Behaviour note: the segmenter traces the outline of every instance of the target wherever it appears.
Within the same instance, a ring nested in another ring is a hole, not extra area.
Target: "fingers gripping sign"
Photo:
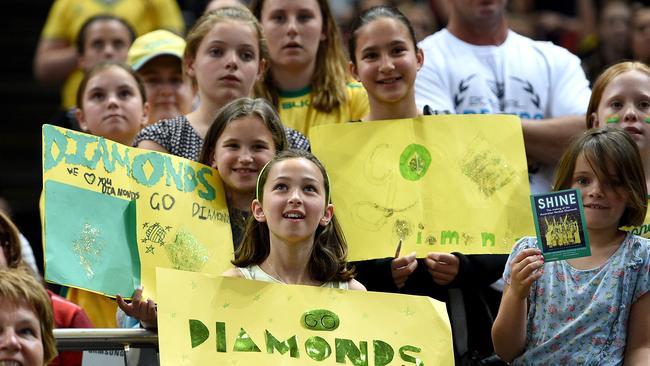
[[[455,279],[459,271],[460,260],[455,255],[446,253],[429,252],[425,261],[427,269],[435,283],[439,285],[447,285]]]
[[[511,274],[510,289],[518,298],[525,299],[528,297],[533,282],[540,278],[543,273],[544,258],[543,257],[540,250],[536,248],[529,248],[521,251],[514,259],[511,264]]]
[[[119,307],[127,315],[139,320],[145,328],[157,328],[157,310],[155,302],[151,299],[143,300],[142,297],[143,287],[138,287],[133,294],[132,301],[128,303],[119,295],[115,296]]]
[[[391,265],[391,269],[392,275],[394,282],[398,289],[403,288],[409,276],[414,272],[417,267],[416,253],[412,251],[409,255],[393,259]]]

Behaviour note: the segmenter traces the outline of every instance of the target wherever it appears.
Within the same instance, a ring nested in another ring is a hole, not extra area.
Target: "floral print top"
[[[623,363],[628,321],[632,304],[650,290],[650,240],[628,233],[617,251],[601,266],[593,269],[581,270],[574,268],[565,260],[545,263],[543,269],[544,273],[532,286],[528,298],[529,304],[525,347],[524,353],[513,361],[511,365],[619,365]],[[521,250],[536,247],[537,239],[533,237],[526,237],[516,243],[510,256],[503,276],[505,282],[510,284],[510,263]]]

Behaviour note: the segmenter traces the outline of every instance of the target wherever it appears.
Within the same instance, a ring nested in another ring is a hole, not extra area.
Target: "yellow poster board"
[[[429,252],[461,252],[469,254],[509,254],[516,238],[535,234],[529,198],[530,192],[526,158],[520,121],[518,117],[503,115],[449,115],[445,116],[424,116],[414,119],[354,123],[317,126],[311,136],[312,150],[327,168],[332,184],[332,194],[335,211],[349,244],[349,261],[394,256],[397,244],[402,238],[401,254],[407,254],[415,250],[421,258]]]
[[[43,177],[44,247],[46,262],[45,278],[49,281],[112,296],[119,294],[128,297],[138,285],[144,285],[145,297],[156,298],[155,267],[162,267],[218,274],[231,267],[230,261],[233,257],[232,237],[224,191],[217,171],[210,167],[171,155],[125,146],[100,137],[47,125],[43,125]]]
[[[451,331],[445,304],[427,297],[323,288],[308,286],[276,284],[237,278],[231,278],[159,268],[157,272],[159,281],[158,324],[161,366],[208,365],[293,365],[297,366],[322,365],[454,365]]]

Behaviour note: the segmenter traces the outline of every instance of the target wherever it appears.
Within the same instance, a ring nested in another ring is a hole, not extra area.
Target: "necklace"
[[[273,273],[268,275],[271,277],[277,281],[284,284],[288,284],[288,282],[282,278],[274,267],[269,263],[268,265],[269,269],[273,271]],[[262,269],[263,270],[260,265],[260,269]]]

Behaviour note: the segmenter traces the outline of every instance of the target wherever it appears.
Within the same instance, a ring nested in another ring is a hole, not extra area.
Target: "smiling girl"
[[[219,112],[207,134],[204,146],[199,159],[200,163],[211,166],[217,169],[223,182],[226,194],[235,250],[240,246],[244,228],[244,223],[250,215],[251,203],[255,197],[255,189],[258,175],[264,165],[268,163],[276,153],[285,150],[287,145],[284,129],[274,108],[264,99],[241,98],[228,104]]]
[[[409,21],[400,11],[395,8],[384,6],[379,6],[368,10],[354,20],[351,26],[349,45],[349,54],[351,55],[350,70],[353,76],[363,84],[368,94],[370,112],[365,120],[371,121],[376,120],[411,118],[417,117],[419,113],[415,101],[414,83],[416,74],[422,65],[424,60],[423,52],[417,46],[414,31]]]
[[[591,256],[545,263],[534,237],[523,238],[515,246],[509,258],[503,277],[505,284],[500,308],[492,332],[495,349],[500,356],[514,365],[529,364],[542,364],[645,365],[650,358],[650,269],[650,240],[620,230],[620,226],[635,226],[641,223],[647,211],[647,192],[641,159],[636,144],[627,133],[617,129],[591,129],[569,146],[558,166],[553,190],[579,188],[582,197],[586,224],[590,242]]]
[[[334,215],[334,207],[330,202],[330,185],[328,177],[322,164],[310,153],[294,150],[288,150],[280,153],[263,168],[259,176],[256,189],[256,197],[251,204],[252,216],[247,225],[242,245],[237,251],[233,262],[237,267],[228,271],[223,275],[271,282],[359,290],[365,290],[364,286],[354,279],[346,261],[347,245]]]

